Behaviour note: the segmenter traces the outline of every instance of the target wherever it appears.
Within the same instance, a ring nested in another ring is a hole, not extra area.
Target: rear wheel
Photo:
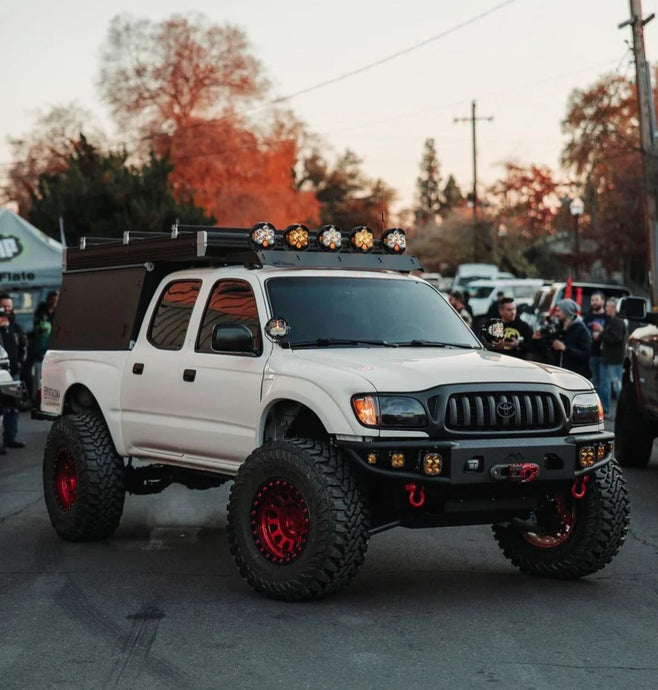
[[[617,404],[615,419],[615,455],[621,466],[642,468],[646,467],[651,457],[655,430],[654,425],[644,418],[638,404],[633,383],[625,377]]]
[[[341,460],[335,449],[318,442],[297,440],[267,444],[253,452],[241,467],[230,493],[228,509],[228,532],[232,553],[241,575],[255,590],[272,598],[293,601],[318,599],[338,591],[351,581],[364,559],[368,540],[367,513],[362,496],[348,465]]]
[[[46,443],[43,464],[44,496],[52,525],[61,537],[70,541],[100,540],[108,537],[116,530],[122,514],[125,495],[125,470],[122,458],[117,454],[104,421],[98,414],[75,414],[58,418],[53,424]]]
[[[494,536],[505,556],[522,571],[528,574],[559,579],[575,579],[598,571],[611,561],[625,540],[629,522],[629,502],[625,482],[617,463],[613,461],[590,474],[585,495],[580,499],[574,498],[569,490],[546,495],[534,517],[537,523],[537,532],[530,531],[510,525],[493,525]]]

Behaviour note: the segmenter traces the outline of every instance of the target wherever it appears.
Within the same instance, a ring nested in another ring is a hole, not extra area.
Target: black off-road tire
[[[564,580],[580,578],[600,570],[614,558],[624,541],[628,530],[630,509],[625,481],[615,460],[591,473],[583,499],[574,499],[568,490],[555,497],[547,497],[547,502],[559,500],[566,509],[571,527],[567,529],[555,526],[554,534],[539,535],[520,531],[509,525],[492,525],[494,536],[505,556],[523,572],[532,575]]]
[[[627,467],[643,468],[647,466],[651,457],[654,437],[656,429],[655,425],[645,418],[642,414],[637,401],[634,384],[625,377],[617,403],[614,429],[615,437],[615,455],[620,465]]]
[[[368,541],[368,511],[363,497],[347,463],[341,460],[335,448],[313,441],[292,439],[284,442],[269,443],[253,452],[241,467],[231,490],[228,505],[228,533],[232,554],[241,576],[257,591],[271,598],[290,601],[315,600],[334,593],[350,583],[364,560]]]
[[[112,535],[118,526],[123,510],[125,495],[125,470],[123,459],[117,454],[104,420],[98,414],[73,414],[58,418],[53,424],[47,439],[44,455],[43,470],[44,495],[51,522],[59,536],[69,541],[83,541],[102,540]]]

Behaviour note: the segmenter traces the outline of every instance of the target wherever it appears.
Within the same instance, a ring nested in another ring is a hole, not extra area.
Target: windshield
[[[446,346],[477,348],[482,347],[472,332],[439,293],[429,285],[414,280],[336,276],[322,277],[279,277],[269,279],[266,284],[272,315],[286,319],[291,329],[285,341],[293,347],[297,344],[324,346],[408,345],[421,347]]]

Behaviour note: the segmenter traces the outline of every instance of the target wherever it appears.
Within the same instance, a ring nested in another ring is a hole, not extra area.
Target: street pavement
[[[562,582],[522,576],[501,554],[487,525],[416,531],[397,529],[372,537],[364,566],[349,588],[330,599],[303,605],[275,602],[257,595],[241,580],[231,560],[225,531],[227,487],[200,492],[174,486],[154,496],[128,496],[122,522],[114,537],[102,543],[68,543],[59,539],[49,524],[41,489],[41,456],[49,424],[21,415],[21,436],[29,446],[0,457],[0,682],[1,690],[125,688],[145,689],[252,688],[376,688],[551,688],[654,688],[658,687],[658,450],[646,470],[625,470],[632,503],[631,532],[617,558],[602,571],[580,581]]]

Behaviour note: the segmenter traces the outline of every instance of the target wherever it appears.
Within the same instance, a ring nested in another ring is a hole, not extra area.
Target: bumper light
[[[579,463],[583,468],[590,467],[595,463],[595,451],[594,447],[590,446],[586,446],[579,449]]]
[[[423,458],[423,468],[426,475],[434,476],[440,474],[442,471],[442,456],[437,453],[426,453]]]
[[[601,460],[604,459],[607,453],[607,445],[609,444],[603,443],[599,443],[597,446],[597,460]]]
[[[399,452],[393,452],[391,455],[391,466],[395,469],[399,469],[404,467],[405,463],[405,457],[403,453]]]
[[[376,464],[378,459],[377,454],[373,452],[367,454],[367,462],[372,465]]]

